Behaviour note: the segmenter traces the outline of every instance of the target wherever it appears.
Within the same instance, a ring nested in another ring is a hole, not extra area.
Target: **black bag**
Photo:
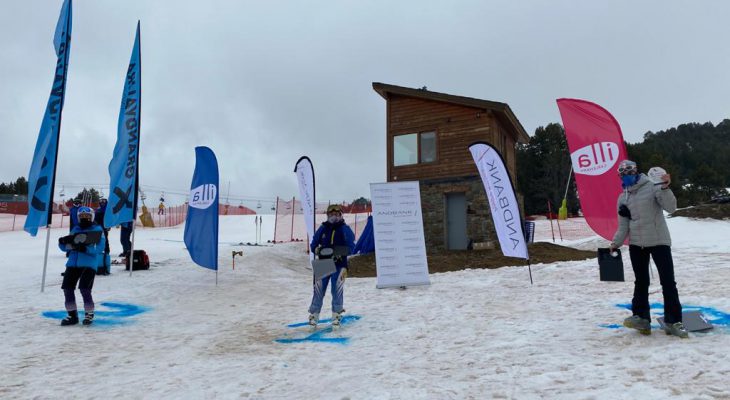
[[[134,266],[133,270],[149,270],[150,266],[149,258],[145,250],[134,250],[133,259],[133,264]],[[126,264],[125,270],[130,270],[130,257],[125,258]]]
[[[624,277],[623,264],[620,249],[613,250],[617,256],[613,256],[609,248],[598,248],[598,259],[600,278],[601,281],[624,281]]]

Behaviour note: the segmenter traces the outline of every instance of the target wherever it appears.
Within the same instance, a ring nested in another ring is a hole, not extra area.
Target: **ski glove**
[[[627,206],[622,204],[619,208],[618,211],[618,215],[626,218],[631,219],[631,213]]]

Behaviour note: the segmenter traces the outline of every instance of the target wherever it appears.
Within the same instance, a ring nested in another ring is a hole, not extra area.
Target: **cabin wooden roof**
[[[504,103],[436,92],[424,89],[416,89],[381,83],[377,82],[372,82],[373,89],[387,101],[391,95],[396,95],[416,98],[460,105],[471,107],[479,109],[491,110],[494,114],[511,132],[518,143],[527,143],[529,140],[529,136],[517,118],[512,111],[508,104]]]

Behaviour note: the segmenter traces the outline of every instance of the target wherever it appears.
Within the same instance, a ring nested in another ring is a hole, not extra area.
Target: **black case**
[[[617,256],[612,256],[609,248],[598,248],[598,259],[600,278],[601,281],[624,281],[624,275],[623,264],[620,249],[613,250],[617,253]]]

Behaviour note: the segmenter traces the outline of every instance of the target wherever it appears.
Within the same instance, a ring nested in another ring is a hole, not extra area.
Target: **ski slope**
[[[374,278],[348,278],[345,291],[345,307],[350,318],[339,332],[329,332],[326,324],[314,335],[298,324],[306,321],[311,285],[304,243],[279,244],[270,247],[236,246],[240,242],[255,242],[253,215],[221,217],[219,273],[216,287],[215,272],[193,265],[182,243],[183,227],[138,230],[134,247],[147,250],[153,264],[151,271],[135,271],[131,277],[117,265],[109,277],[97,277],[93,293],[98,306],[95,326],[60,327],[58,318],[63,307],[60,275],[65,259],[54,243],[66,230],[52,229],[46,292],[40,292],[45,230],[33,239],[23,232],[0,233],[0,342],[0,398],[217,399],[429,399],[548,398],[577,399],[730,398],[730,333],[727,318],[713,332],[681,340],[656,331],[649,338],[617,326],[630,312],[616,305],[630,302],[633,285],[628,253],[624,255],[626,283],[599,282],[596,259],[532,265],[535,284],[530,286],[527,267],[511,267],[494,270],[469,270],[431,275],[432,286],[376,290]],[[668,220],[673,239],[677,281],[682,304],[730,313],[730,221],[698,221],[674,217]],[[592,250],[606,242],[595,237],[561,243]],[[273,238],[273,218],[264,218],[263,240]],[[661,288],[656,281],[651,288],[651,302],[661,302]],[[111,230],[112,254],[120,252],[118,230]],[[330,294],[326,295],[322,318],[329,317]],[[231,250],[244,251],[231,269]]]

